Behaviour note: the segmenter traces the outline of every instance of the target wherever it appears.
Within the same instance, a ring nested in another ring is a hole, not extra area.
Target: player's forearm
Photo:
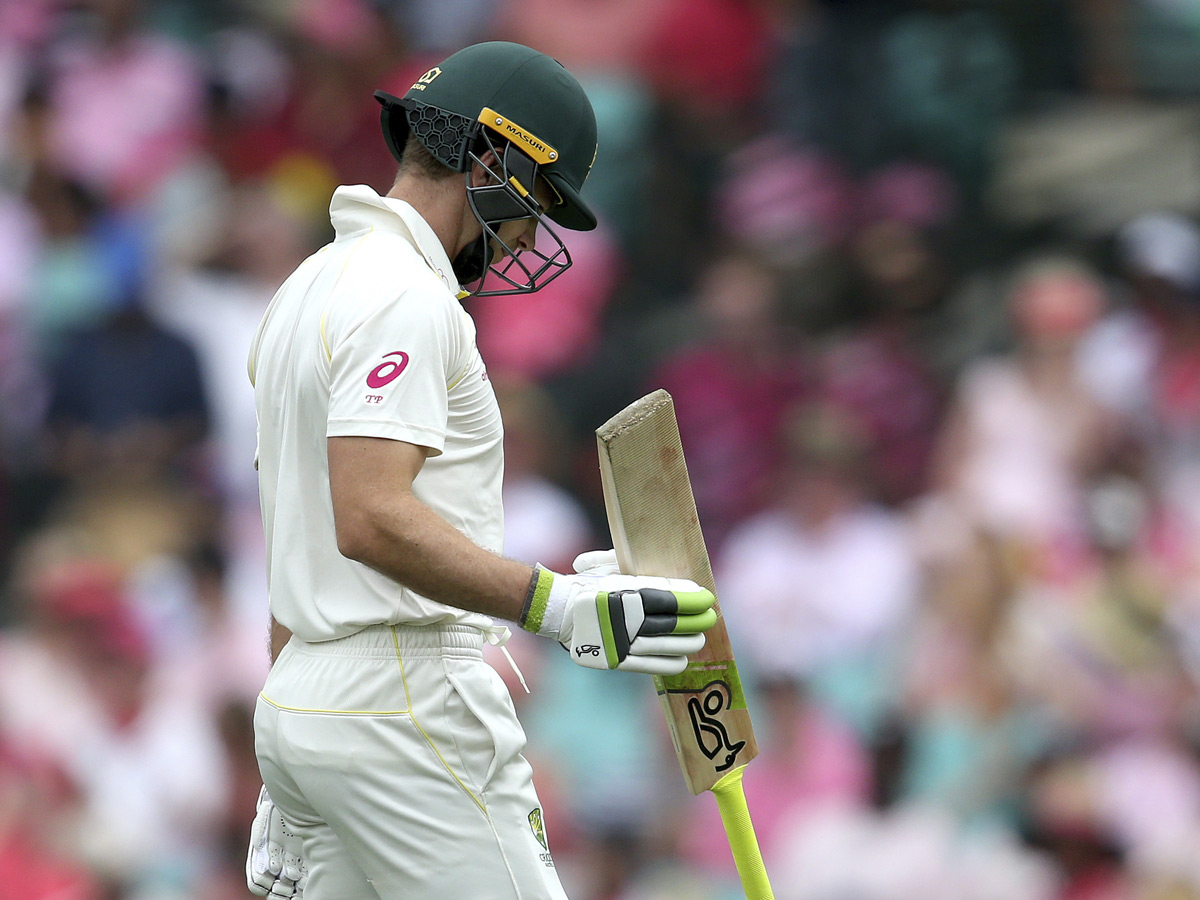
[[[502,557],[480,547],[413,495],[405,493],[389,497],[386,506],[356,510],[349,522],[344,517],[338,520],[339,549],[343,554],[376,570],[424,596],[459,608],[513,621],[519,619],[532,574],[532,567]]]
[[[269,650],[271,663],[273,664],[292,635],[291,631],[276,621],[272,615],[271,619],[269,639]]]

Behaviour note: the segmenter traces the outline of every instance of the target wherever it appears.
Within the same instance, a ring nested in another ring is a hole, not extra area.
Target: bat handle
[[[747,900],[775,900],[768,877],[750,816],[742,783],[745,766],[741,766],[726,774],[712,787],[733,856]]]

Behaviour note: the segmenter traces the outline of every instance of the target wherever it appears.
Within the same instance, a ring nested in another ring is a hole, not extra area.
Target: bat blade
[[[715,593],[714,580],[695,505],[671,397],[660,389],[632,404],[596,430],[607,514],[620,568],[625,573],[690,578]],[[773,894],[746,803],[741,781],[746,764],[759,753],[723,617],[717,604],[718,622],[707,632],[704,650],[690,657],[687,670],[677,676],[654,678],[686,784],[693,793],[713,791],[747,900],[773,900]]]
[[[660,389],[631,404],[597,430],[601,475],[608,519],[620,567],[623,573],[688,578],[716,593],[713,574],[696,510],[671,396]],[[681,675],[654,678],[686,784],[694,795],[713,788],[724,777],[748,763],[759,753],[719,601],[717,622],[706,634],[704,650],[690,657],[688,667]]]

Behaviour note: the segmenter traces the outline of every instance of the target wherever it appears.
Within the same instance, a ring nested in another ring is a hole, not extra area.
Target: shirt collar
[[[345,238],[374,229],[396,233],[408,240],[446,287],[460,298],[466,296],[455,278],[451,263],[436,233],[412,206],[403,200],[382,196],[366,185],[339,186],[333,194],[330,206],[331,221],[339,238]]]

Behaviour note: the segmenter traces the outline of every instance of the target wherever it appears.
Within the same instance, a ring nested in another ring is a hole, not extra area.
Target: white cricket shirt
[[[326,437],[367,436],[411,442],[432,451],[414,482],[414,494],[479,545],[498,553],[502,546],[502,426],[498,405],[475,341],[475,324],[456,298],[458,290],[449,259],[434,232],[407,202],[384,197],[362,185],[337,188],[329,208],[337,237],[301,264],[280,288],[265,313],[251,347],[249,364],[258,420],[259,493],[267,545],[269,598],[273,617],[305,642],[341,638],[372,624],[426,624],[455,622],[486,627],[492,620],[423,597],[338,551],[330,490]]]

